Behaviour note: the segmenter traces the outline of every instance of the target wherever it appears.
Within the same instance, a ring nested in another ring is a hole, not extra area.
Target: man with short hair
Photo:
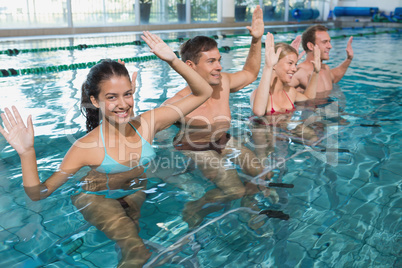
[[[294,75],[290,84],[290,86],[295,87],[298,91],[303,92],[306,88],[310,79],[311,74],[314,68],[312,62],[314,58],[313,51],[314,46],[317,44],[321,52],[321,61],[325,60],[329,60],[329,52],[332,48],[331,39],[328,33],[328,29],[322,25],[315,25],[309,27],[303,32],[301,41],[303,48],[306,53],[306,59],[297,66],[298,70]],[[316,96],[322,95],[331,91],[333,87],[333,83],[338,83],[342,78],[346,72],[353,58],[353,54],[352,43],[353,37],[350,37],[346,47],[347,57],[340,65],[332,69],[331,70],[327,64],[322,64],[319,74],[317,93],[323,93]]]
[[[212,96],[195,110],[183,118],[181,124],[181,129],[174,139],[174,147],[193,160],[206,178],[212,181],[218,187],[209,191],[199,200],[188,202],[183,212],[183,219],[192,227],[200,224],[205,215],[222,208],[221,202],[229,201],[243,197],[248,191],[243,183],[239,178],[236,168],[227,166],[228,162],[232,161],[240,165],[244,172],[252,176],[256,176],[264,170],[261,164],[252,151],[241,145],[241,142],[235,139],[228,133],[231,123],[231,113],[229,103],[229,95],[240,90],[257,79],[261,65],[261,40],[264,33],[264,26],[261,7],[257,6],[253,14],[251,27],[247,27],[252,37],[251,44],[247,58],[242,70],[234,73],[222,72],[221,55],[214,39],[204,36],[198,36],[188,40],[182,45],[180,53],[183,61],[199,73],[213,88]],[[191,94],[191,89],[187,86],[171,98],[165,101],[162,105],[168,105]],[[208,203],[215,203],[219,203],[203,208]]]

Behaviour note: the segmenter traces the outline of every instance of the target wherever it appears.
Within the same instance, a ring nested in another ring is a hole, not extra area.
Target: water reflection
[[[340,263],[353,263],[360,266],[369,266],[377,262],[390,267],[398,263],[398,236],[401,198],[398,194],[401,173],[399,168],[401,135],[400,126],[400,72],[396,68],[399,54],[386,51],[397,51],[399,46],[395,35],[391,38],[381,35],[367,47],[367,37],[354,40],[355,44],[368,49],[356,51],[356,59],[341,83],[342,90],[332,92],[328,100],[322,103],[299,105],[291,119],[275,126],[248,125],[249,110],[239,110],[234,133],[240,128],[239,135],[234,135],[259,158],[278,163],[283,158],[289,159],[281,166],[274,168],[272,181],[295,184],[293,189],[275,188],[278,198],[277,204],[262,192],[227,202],[215,202],[224,208],[216,213],[208,214],[197,228],[205,227],[192,234],[183,218],[182,211],[185,203],[198,200],[216,185],[207,182],[199,170],[185,162],[176,170],[159,170],[169,179],[152,193],[147,193],[148,197],[143,206],[141,218],[133,211],[133,218],[141,224],[141,237],[158,243],[161,247],[149,247],[154,254],[150,261],[170,245],[186,241],[177,251],[177,258],[171,258],[168,253],[160,257],[166,265],[184,260],[201,266],[238,265],[280,265],[292,268],[295,263],[304,266],[335,266]],[[1,139],[1,152],[0,168],[2,201],[0,223],[4,237],[3,252],[11,257],[4,261],[18,263],[22,252],[28,256],[39,254],[61,237],[68,236],[85,222],[66,194],[72,186],[66,187],[46,201],[28,205],[28,210],[21,209],[27,202],[21,189],[19,161]],[[73,79],[71,70],[44,76],[37,75],[5,78],[1,80],[0,110],[11,103],[27,107],[23,113],[24,119],[30,111],[45,121],[52,121],[36,128],[36,141],[40,162],[39,168],[44,177],[55,169],[71,143],[65,138],[49,138],[49,133],[54,132],[54,121],[65,122],[58,117],[71,107],[79,97],[77,93],[86,71],[77,70],[77,78]],[[100,266],[116,265],[115,248],[109,239],[94,234],[94,229],[89,227],[74,237],[74,246],[67,245],[64,249],[80,263],[90,262]],[[148,102],[140,92],[137,97],[140,111],[159,105],[163,98],[171,97],[174,90],[182,87],[176,78],[165,72],[155,85],[147,83],[152,76],[152,71],[144,64],[141,71],[150,72],[141,78],[139,92],[151,85],[161,99]],[[242,206],[281,210],[290,215],[290,220],[271,219],[253,214],[235,209]],[[21,68],[32,67],[32,61],[49,61],[51,54],[32,54],[10,58]],[[167,146],[177,132],[170,129],[158,136],[156,144],[160,152],[168,154],[172,148]],[[87,56],[98,59],[105,56],[108,49],[103,49],[94,56],[93,50],[76,52],[75,57]],[[228,162],[246,189],[247,177],[232,161]],[[109,50],[111,59],[134,51],[118,48]],[[72,113],[70,117],[75,131],[81,123],[79,113]],[[310,148],[309,139],[318,140],[332,133],[338,133]],[[337,65],[337,58],[344,59],[344,44],[339,44],[339,54],[334,56],[333,64]],[[234,106],[247,106],[248,98],[244,100],[232,98]],[[231,54],[224,54],[225,66],[238,66],[238,62],[230,63]],[[385,61],[380,62],[373,57],[379,50]],[[44,101],[49,102],[53,108],[42,107]],[[138,69],[138,64],[128,64],[128,68]],[[64,51],[62,63],[70,57]],[[387,49],[380,50],[374,48],[379,44]],[[163,78],[169,86],[169,91],[164,88]],[[264,145],[254,150],[253,143]],[[308,149],[303,153],[290,159],[296,153]],[[235,212],[226,215],[224,209]],[[362,251],[368,258],[361,259]],[[237,147],[231,153],[239,153]],[[252,142],[243,142],[249,137]],[[59,260],[56,265],[65,264]],[[14,67],[13,63],[5,67]]]

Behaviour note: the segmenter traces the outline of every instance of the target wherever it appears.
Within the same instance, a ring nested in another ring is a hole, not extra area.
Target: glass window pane
[[[271,12],[269,13],[273,15],[267,20],[278,21],[283,21],[285,17],[285,1],[283,0],[274,0],[270,1],[265,1],[267,2],[267,6],[271,6],[271,10],[270,8],[267,12]]]
[[[18,28],[35,28],[58,27],[67,27],[67,11],[66,0],[61,1],[57,0],[43,0],[39,1],[31,0],[16,0],[10,1],[0,0],[0,28],[5,28],[9,29]]]
[[[263,4],[261,7],[263,11],[264,21],[284,21],[284,0],[263,0]],[[252,21],[252,15],[254,11],[256,6],[260,4],[260,0],[239,0],[235,2],[235,21]]]
[[[318,0],[314,1],[300,0],[289,0],[289,9],[290,13],[289,16],[289,20],[293,21],[304,20],[308,20],[323,19],[324,1],[320,1]],[[313,9],[311,12],[311,10],[306,13],[300,13],[298,19],[294,18],[293,13],[294,8],[295,9]]]
[[[163,14],[164,14],[163,18],[163,22],[173,23],[176,24],[178,23],[183,24],[181,23],[186,23],[186,0],[161,0],[161,1],[164,5]]]
[[[81,26],[124,25],[132,25],[135,23],[134,0],[84,0],[71,0],[72,10],[72,18],[74,26]]]
[[[132,0],[104,0],[105,2],[105,23],[108,24],[113,24],[126,25],[133,24],[135,23],[134,14],[134,1]]]
[[[104,25],[106,18],[104,15],[104,10],[103,1],[91,0],[81,1],[83,0],[71,0],[72,16],[73,26],[85,26]]]
[[[191,17],[193,22],[205,23],[212,22],[217,22],[217,0],[192,0],[191,3]]]
[[[238,22],[251,21],[252,19],[252,15],[254,11],[256,6],[259,5],[259,0],[236,0],[235,3],[235,21]]]

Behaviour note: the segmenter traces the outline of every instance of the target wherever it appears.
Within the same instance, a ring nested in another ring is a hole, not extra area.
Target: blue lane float
[[[303,9],[295,8],[297,9],[293,9],[291,13],[294,18],[298,20],[313,20],[318,18],[320,14],[318,10],[316,9]]]
[[[395,8],[395,10],[393,14],[391,14],[393,18],[397,19],[398,20],[402,20],[402,7],[399,7]]]
[[[402,21],[402,9],[401,7],[397,7],[394,12],[391,11],[388,16],[385,12],[381,12],[374,15],[372,20],[375,22],[394,22],[401,23]]]
[[[334,15],[339,17],[340,16],[367,16],[371,17],[379,12],[379,8],[377,7],[338,7],[338,6],[334,8]]]

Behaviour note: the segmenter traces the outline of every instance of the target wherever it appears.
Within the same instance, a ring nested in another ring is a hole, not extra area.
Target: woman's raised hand
[[[277,63],[282,49],[280,48],[278,49],[276,53],[275,52],[274,36],[270,33],[268,32],[266,36],[265,45],[265,63],[268,67],[273,68]]]
[[[32,149],[34,145],[34,132],[32,120],[31,116],[28,117],[26,127],[16,107],[12,106],[13,113],[7,108],[5,108],[5,113],[1,113],[1,117],[5,125],[5,129],[0,126],[0,133],[4,136],[7,141],[17,152],[20,155]]]
[[[320,54],[320,50],[318,46],[319,45],[315,45],[313,51],[314,56],[314,60],[312,61],[311,61],[314,67],[314,72],[319,73],[321,69],[321,63]]]
[[[153,52],[156,56],[165,61],[169,63],[173,61],[173,60],[177,58],[176,54],[173,51],[160,37],[147,31],[142,32],[144,35],[140,37],[147,43],[147,45],[151,48],[151,52]]]
[[[135,91],[136,87],[136,83],[137,73],[139,72],[133,72],[132,77],[132,83],[131,81],[132,90]],[[119,63],[125,66],[125,62],[120,59],[118,59],[118,63]]]

